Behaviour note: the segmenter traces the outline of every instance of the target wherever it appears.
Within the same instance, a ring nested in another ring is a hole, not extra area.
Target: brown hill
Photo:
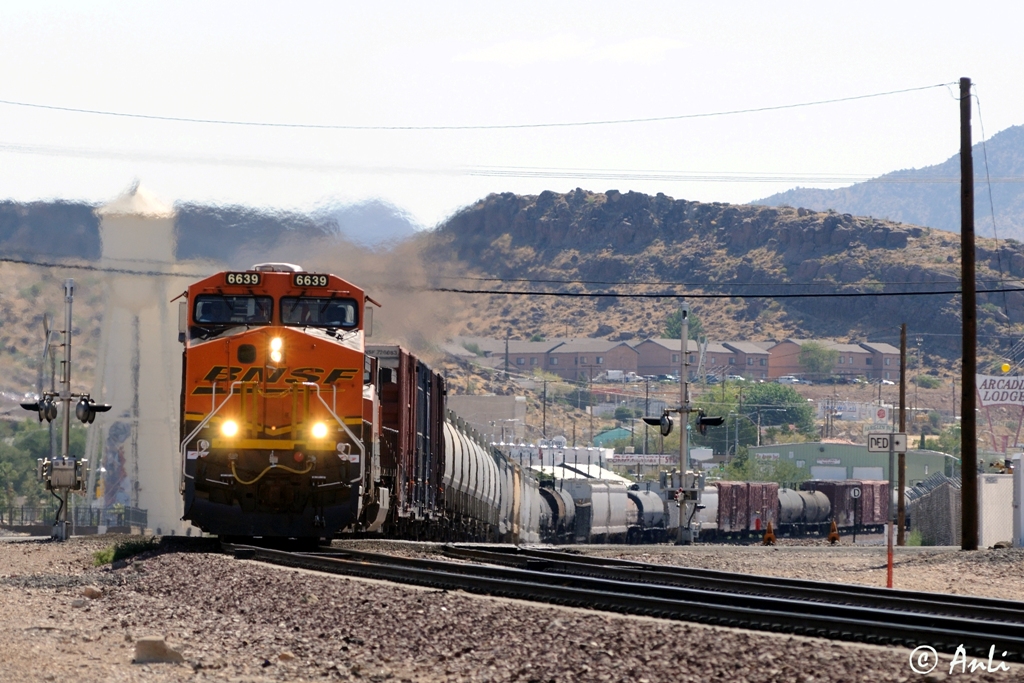
[[[578,189],[564,194],[545,192],[538,196],[492,195],[459,212],[433,233],[424,236],[426,256],[445,277],[436,283],[468,289],[509,289],[610,295],[598,298],[492,295],[466,295],[463,309],[452,313],[457,332],[503,337],[509,329],[513,338],[590,334],[625,339],[660,333],[665,317],[678,306],[672,299],[633,299],[613,294],[669,292],[692,294],[691,304],[711,339],[768,339],[795,336],[897,341],[899,324],[906,321],[912,335],[925,335],[924,352],[951,360],[959,356],[960,303],[958,296],[833,298],[742,298],[743,294],[936,291],[959,288],[959,236],[948,232],[827,211],[693,202],[631,192],[594,193]],[[1024,293],[979,295],[979,334],[982,345],[998,351],[998,336],[1020,336],[1024,319]],[[977,246],[979,289],[995,288],[994,279],[1009,278],[1006,286],[1023,287],[1016,278],[1024,277],[1024,249],[1019,242],[979,239]],[[697,299],[700,294],[736,295],[719,299]],[[502,278],[505,282],[481,281],[472,277]]]

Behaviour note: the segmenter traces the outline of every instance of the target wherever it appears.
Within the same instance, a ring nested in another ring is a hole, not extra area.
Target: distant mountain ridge
[[[943,163],[919,169],[899,170],[849,187],[831,190],[806,188],[797,188],[750,202],[755,205],[801,207],[818,211],[834,210],[838,212],[873,217],[956,232],[960,232],[960,156],[958,152]],[[1024,126],[1014,126],[999,132],[986,142],[988,171],[992,179],[991,189],[998,237],[1024,240]],[[975,213],[976,235],[993,236],[993,226],[986,180],[985,155],[982,144],[978,143],[972,147],[975,178]]]
[[[298,240],[304,242],[340,238],[367,248],[389,246],[415,235],[418,227],[408,214],[386,202],[372,200],[355,204],[334,206],[308,214],[289,211],[275,211],[238,206],[225,206],[184,203],[176,206],[177,259],[205,258],[231,263],[254,253],[272,253],[286,244]],[[0,254],[32,260],[63,258],[97,259],[100,255],[99,221],[94,212],[96,206],[79,202],[29,202],[0,201]]]

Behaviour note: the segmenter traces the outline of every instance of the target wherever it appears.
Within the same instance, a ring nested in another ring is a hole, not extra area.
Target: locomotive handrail
[[[212,410],[188,436],[182,441],[180,446],[181,466],[183,479],[195,479],[187,475],[186,466],[186,449],[187,445],[227,403],[234,394],[234,388],[243,382],[239,380],[231,384],[226,397],[219,406],[216,403],[216,382],[212,383],[211,399],[212,403]]]

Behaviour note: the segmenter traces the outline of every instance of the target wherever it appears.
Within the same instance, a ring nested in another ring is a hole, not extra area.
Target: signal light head
[[[662,435],[667,436],[671,433],[673,426],[673,419],[666,414],[659,417],[646,417],[642,418],[645,423],[652,426],[658,426]]]
[[[221,427],[221,431],[222,435],[226,437],[231,438],[237,435],[238,431],[238,425],[235,421],[231,420],[227,420],[222,423]]]
[[[83,396],[77,404],[75,410],[76,417],[83,422],[88,422],[90,412],[89,403]]]
[[[315,439],[322,439],[326,437],[328,432],[328,428],[326,424],[322,422],[318,422],[312,426],[312,434]]]

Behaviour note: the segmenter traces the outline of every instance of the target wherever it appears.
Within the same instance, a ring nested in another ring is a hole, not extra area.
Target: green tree
[[[36,479],[37,460],[51,455],[49,429],[45,423],[41,424],[33,417],[24,421],[15,423],[4,423],[0,433],[0,495],[0,508],[17,504],[20,499],[24,499],[30,505],[49,502],[43,484]],[[72,426],[70,449],[71,454],[80,457],[84,455],[85,441],[85,428],[81,426]]]
[[[805,398],[791,386],[774,383],[753,384],[745,391],[743,413],[749,416],[756,422],[759,411],[761,427],[793,424],[800,433],[809,434],[815,430],[814,410]]]
[[[771,460],[747,457],[730,462],[725,469],[723,478],[731,480],[744,481],[774,482],[779,484],[792,486],[808,479],[809,475],[807,468],[798,468],[794,462],[785,459]]]
[[[819,342],[810,341],[801,345],[798,361],[801,366],[806,372],[818,377],[826,377],[831,375],[839,356],[839,352]]]
[[[706,428],[703,435],[696,426],[696,417],[693,418],[690,442],[692,447],[711,447],[716,454],[737,453],[737,434],[739,446],[756,443],[756,428],[744,417],[745,413],[739,409],[741,395],[739,386],[743,383],[730,383],[707,391],[694,401],[694,408],[701,410],[708,416],[720,416],[725,418],[725,422],[722,426]]]
[[[626,422],[634,418],[642,416],[642,410],[634,409],[627,406],[618,406],[615,411],[614,416],[615,420],[622,422]]]
[[[664,337],[670,339],[680,339],[681,333],[682,319],[681,310],[677,309],[674,312],[668,315],[665,321],[663,331]],[[688,338],[692,340],[698,340],[703,334],[703,327],[699,318],[691,311],[688,315]]]

